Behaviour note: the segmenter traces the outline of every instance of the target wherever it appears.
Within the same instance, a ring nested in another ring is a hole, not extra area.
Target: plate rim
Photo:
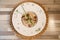
[[[10,24],[13,31],[17,36],[25,39],[29,39],[36,38],[40,36],[44,33],[47,28],[48,24],[48,16],[47,12],[43,6],[41,6],[43,5],[34,1],[22,1],[24,2],[20,2],[16,5],[15,6],[13,10],[11,11],[10,16]],[[46,22],[45,26],[41,32],[33,36],[25,36],[17,32],[14,27],[12,21],[12,17],[14,10],[21,4],[26,2],[32,2],[37,4],[44,10],[46,17]]]

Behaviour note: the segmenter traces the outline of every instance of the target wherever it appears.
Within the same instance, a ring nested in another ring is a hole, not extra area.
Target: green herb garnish
[[[40,31],[40,28],[36,29],[38,30],[34,30],[36,31]]]

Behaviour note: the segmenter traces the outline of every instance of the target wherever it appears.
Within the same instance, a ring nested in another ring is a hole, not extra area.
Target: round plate
[[[47,22],[47,16],[45,10],[41,7],[42,6],[34,2],[22,2],[24,3],[20,3],[14,10],[11,16],[11,22],[15,31],[16,31],[20,34],[26,36],[33,36],[38,34],[42,32],[46,26]],[[36,17],[34,22],[34,15]],[[25,15],[29,14],[29,16],[27,16]],[[22,17],[25,17],[25,19],[23,18]],[[30,26],[28,25],[31,24]],[[31,15],[31,16],[30,17],[30,15]],[[33,21],[32,22],[32,20],[33,20]],[[26,22],[27,22],[27,23],[26,24]],[[25,24],[24,25],[24,23],[25,23]],[[23,15],[24,15],[24,16],[23,16]]]

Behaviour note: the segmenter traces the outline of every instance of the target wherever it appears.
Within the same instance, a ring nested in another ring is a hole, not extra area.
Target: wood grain
[[[45,8],[46,11],[60,11],[60,5],[42,5]],[[6,7],[3,6],[2,5],[0,6],[0,11],[12,11],[15,6],[15,5],[9,5],[9,6],[7,6],[5,5]],[[7,8],[6,8],[7,7]]]
[[[38,38],[36,39],[32,39],[35,40],[60,40],[60,0],[34,0],[34,1],[39,3],[43,5],[41,6],[44,6],[47,12],[49,17],[49,21],[47,30]],[[10,12],[14,9],[15,5],[16,5],[20,2],[22,2],[22,0],[0,0],[0,40],[29,40],[27,39],[22,39],[16,36],[14,32],[12,30],[9,22],[10,20]]]
[[[60,0],[55,0],[55,4],[60,4]]]
[[[45,7],[46,11],[60,11],[60,5],[42,5]]]
[[[25,0],[0,0],[0,4],[7,4],[8,2],[8,6],[10,4],[16,4]],[[54,2],[54,0],[33,0],[35,1],[42,4],[53,4]]]
[[[45,38],[46,40],[59,40],[60,37],[59,36],[60,35],[60,22],[59,21],[60,21],[60,18],[59,17],[60,17],[60,12],[48,12],[49,13],[49,24],[47,29],[46,32],[41,35],[42,36],[36,39],[33,40],[44,40]],[[10,26],[10,24],[9,24],[9,16],[10,15],[9,12],[5,12],[9,14],[4,14],[4,12],[2,12],[3,14],[0,13],[0,15],[2,18],[0,18],[0,37],[2,37],[2,38],[0,38],[2,40],[6,39],[6,40],[12,40],[13,39],[14,40],[15,39],[15,40],[20,40],[15,38],[15,36],[12,36],[12,35],[15,35]],[[11,37],[10,39],[9,37]],[[52,20],[54,20],[52,21]],[[54,23],[53,22],[54,21]],[[54,25],[54,24],[56,24]],[[14,37],[12,38],[12,37]],[[8,18],[7,17],[8,17]],[[6,18],[6,19],[5,19]],[[3,19],[3,20],[2,19]],[[23,39],[22,39],[23,40]],[[25,39],[24,40],[25,40]]]

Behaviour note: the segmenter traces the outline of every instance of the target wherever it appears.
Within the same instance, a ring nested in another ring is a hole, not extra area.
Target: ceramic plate
[[[46,15],[46,14],[42,7],[36,3],[32,2],[26,2],[22,3],[18,6],[17,6],[13,12],[12,17],[12,23],[14,27],[15,30],[20,34],[26,36],[33,36],[39,34],[44,28],[46,24],[46,18],[47,20]]]

